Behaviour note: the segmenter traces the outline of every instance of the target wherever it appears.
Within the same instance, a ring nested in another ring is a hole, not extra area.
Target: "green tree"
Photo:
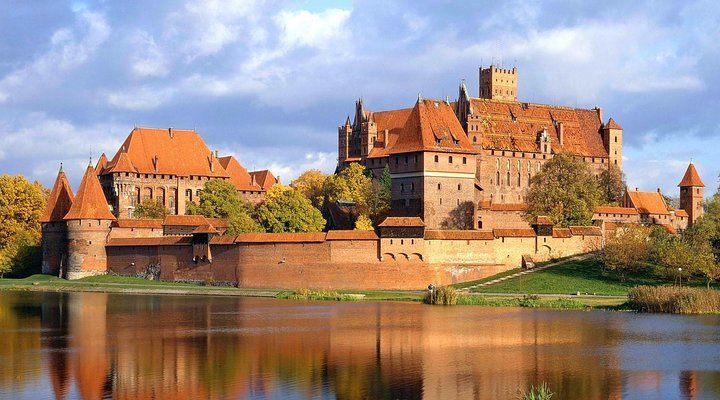
[[[612,204],[617,205],[621,202],[626,185],[624,173],[618,168],[610,164],[609,168],[602,171],[599,176],[599,180],[598,184],[601,191],[601,203],[606,204]]]
[[[26,276],[35,273],[40,273],[40,267],[42,260],[42,253],[39,241],[27,232],[17,232],[8,242],[4,247],[0,249],[0,280],[6,273],[11,273],[16,276]]]
[[[291,182],[290,186],[310,200],[315,208],[322,209],[325,199],[324,186],[328,176],[320,171],[314,169],[306,171],[297,178]]]
[[[319,232],[325,227],[326,222],[319,210],[315,208],[307,198],[297,191],[291,188],[276,184],[268,192],[265,200],[258,208],[258,217],[263,227],[269,232]]]
[[[133,217],[139,219],[163,219],[169,214],[169,210],[161,204],[155,200],[151,199],[147,199],[141,203],[142,204],[137,205],[133,213]]]
[[[338,174],[328,177],[325,183],[325,193],[328,201],[333,202],[340,200],[354,201],[359,208],[364,208],[367,203],[367,197],[370,190],[372,179],[365,174],[365,168],[361,165],[357,163],[352,163]]]
[[[691,248],[693,253],[700,256],[696,270],[706,278],[708,287],[713,282],[720,279],[720,195],[716,194],[705,202],[705,212],[702,218],[700,218],[683,233],[683,239]]]
[[[619,271],[623,280],[627,272],[637,272],[643,268],[650,257],[651,251],[650,239],[651,229],[640,225],[634,225],[625,228],[617,233],[615,237],[608,240],[602,253],[602,261],[605,269]]]
[[[46,205],[47,199],[44,193],[42,185],[37,182],[32,183],[22,176],[1,175],[0,180],[0,228],[0,249],[6,246],[13,237],[20,232],[28,232],[33,240],[40,241],[40,218]]]
[[[199,204],[190,202],[187,208],[188,214],[201,215],[212,218],[230,218],[230,217],[252,209],[252,205],[240,199],[234,186],[230,181],[215,179],[206,182],[200,196]]]
[[[243,233],[265,232],[264,228],[250,215],[247,213],[243,212],[236,215],[231,216],[229,220],[229,224],[228,228],[226,232],[227,235],[237,235]]]
[[[542,215],[550,217],[557,226],[566,227],[572,225],[590,225],[594,209],[601,203],[601,192],[587,165],[582,161],[562,152],[544,164],[540,172],[532,177],[527,197],[529,208],[526,214],[529,221],[537,216]]]

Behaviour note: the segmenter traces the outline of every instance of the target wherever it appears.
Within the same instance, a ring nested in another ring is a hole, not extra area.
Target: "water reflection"
[[[720,317],[684,317],[595,312],[572,312],[470,307],[439,308],[407,303],[307,303],[266,299],[123,295],[95,293],[0,293],[0,332],[4,340],[0,350],[0,398],[29,398],[46,397],[92,399],[263,398],[395,398],[490,399],[516,398],[518,389],[546,381],[562,399],[720,398]]]

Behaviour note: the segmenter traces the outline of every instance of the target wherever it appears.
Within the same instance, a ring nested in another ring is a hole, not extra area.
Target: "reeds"
[[[686,287],[666,286],[638,286],[630,290],[628,297],[630,307],[635,310],[643,312],[649,312],[683,314],[720,313],[720,292],[710,289]]]
[[[455,288],[451,286],[439,286],[430,291],[427,292],[423,300],[424,304],[443,305],[456,305],[458,301],[459,296]]]

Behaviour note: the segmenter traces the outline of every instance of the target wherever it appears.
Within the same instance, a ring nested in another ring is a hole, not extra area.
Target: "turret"
[[[602,130],[604,144],[609,157],[609,163],[610,167],[614,167],[622,171],[622,140],[623,130],[621,126],[611,118],[604,124]],[[598,109],[598,114],[599,118],[602,118],[602,113],[601,109]]]
[[[46,208],[40,220],[42,233],[42,273],[59,276],[67,261],[67,225],[63,218],[72,206],[74,195],[61,165],[54,185],[49,197]]]
[[[704,184],[700,178],[698,173],[693,163],[691,161],[681,181],[678,185],[680,188],[680,208],[686,211],[688,215],[688,225],[692,225],[695,221],[703,215]]]
[[[338,162],[340,167],[344,167],[344,161],[348,158],[349,154],[349,149],[350,137],[352,133],[352,128],[349,116],[348,116],[344,125],[338,127],[338,151]]]
[[[500,68],[491,64],[489,68],[479,68],[479,97],[487,99],[511,101],[517,101],[517,68],[508,69]]]
[[[72,205],[64,218],[67,224],[68,254],[67,268],[65,272],[66,279],[77,279],[88,276],[107,274],[107,260],[105,247],[107,238],[110,232],[110,223],[116,219],[109,210],[108,204],[92,165],[88,165]]]

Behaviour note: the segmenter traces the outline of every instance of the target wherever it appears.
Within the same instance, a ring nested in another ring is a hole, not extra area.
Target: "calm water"
[[[329,398],[515,399],[518,390],[539,382],[548,382],[558,399],[720,399],[720,316],[645,315],[609,312],[553,311],[468,306],[447,308],[405,303],[354,303],[302,302],[268,299],[179,296],[157,296],[84,293],[40,293],[0,292],[0,399],[65,398],[69,399],[204,398],[280,399]]]

